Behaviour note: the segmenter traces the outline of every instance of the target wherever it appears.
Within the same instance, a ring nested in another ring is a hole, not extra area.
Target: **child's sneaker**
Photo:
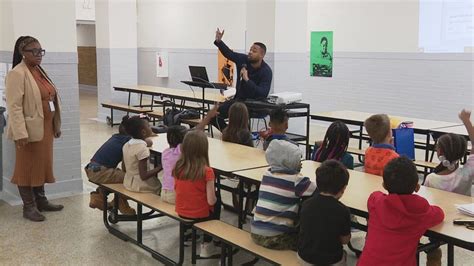
[[[127,200],[122,197],[120,197],[118,201],[119,201],[118,208],[120,212],[124,215],[130,215],[128,216],[136,215],[136,213],[135,209],[131,208],[129,205]]]
[[[93,209],[97,208],[98,209],[103,211],[103,209],[104,203],[102,194],[94,191],[90,193],[90,200],[89,207]],[[112,207],[113,206],[109,203],[107,203],[107,209],[111,209]]]
[[[220,254],[220,251],[215,246],[213,243],[214,242],[205,242],[200,244],[200,257],[203,258],[208,258],[213,256],[214,255]]]

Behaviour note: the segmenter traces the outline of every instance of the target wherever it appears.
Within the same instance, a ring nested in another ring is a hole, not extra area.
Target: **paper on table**
[[[472,204],[468,204],[456,205],[456,207],[460,212],[469,216],[474,216],[474,203],[470,203]]]
[[[223,91],[223,96],[224,96],[226,100],[231,98],[235,96],[236,92],[236,89],[232,87],[228,87],[227,89]]]

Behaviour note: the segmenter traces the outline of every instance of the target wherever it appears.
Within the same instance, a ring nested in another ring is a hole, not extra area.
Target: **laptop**
[[[223,83],[222,83],[209,82],[209,80],[206,69],[204,66],[189,66],[190,74],[193,82],[208,83],[212,84],[216,89],[224,90],[227,88],[227,84]]]

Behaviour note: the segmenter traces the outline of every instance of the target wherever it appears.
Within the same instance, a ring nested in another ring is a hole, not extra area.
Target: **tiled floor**
[[[62,212],[54,213],[46,213],[47,221],[40,223],[33,223],[22,218],[22,206],[13,207],[0,200],[0,265],[65,265],[157,265],[161,264],[146,252],[132,244],[121,240],[107,232],[102,221],[102,213],[88,208],[89,198],[87,191],[94,189],[84,174],[85,194],[71,197],[54,200],[54,202],[64,204],[65,208]],[[112,129],[106,125],[92,119],[96,117],[97,109],[97,100],[95,92],[81,90],[80,96],[81,112],[81,122],[82,164],[87,163],[98,147],[116,131],[117,127]],[[167,217],[144,222],[144,241],[158,250],[175,258],[177,257],[177,223]],[[474,265],[473,253],[455,248],[456,265]],[[237,265],[254,259],[246,253],[241,251],[234,258],[234,263]],[[354,233],[353,238],[353,243],[357,248],[363,245],[364,233]],[[234,214],[224,211],[221,218],[225,221],[236,225],[236,218]],[[133,235],[135,228],[130,222],[119,225],[122,230]],[[198,265],[218,265],[218,260],[198,261]],[[348,265],[355,265],[356,259],[352,252],[348,252]],[[186,248],[185,264],[190,265],[190,248]],[[425,256],[422,255],[421,261],[423,266]],[[262,261],[257,265],[266,265]],[[248,230],[248,223],[244,226]],[[320,129],[322,135],[324,129]]]

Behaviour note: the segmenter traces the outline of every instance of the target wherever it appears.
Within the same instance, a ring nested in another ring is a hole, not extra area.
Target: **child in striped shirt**
[[[251,227],[251,235],[254,242],[267,248],[280,250],[289,249],[296,250],[298,230],[297,226],[298,210],[301,197],[312,195],[316,188],[316,184],[307,177],[300,175],[302,153],[296,145],[284,140],[275,139],[269,145],[266,151],[266,159],[271,168],[263,175],[259,191],[259,195]]]

